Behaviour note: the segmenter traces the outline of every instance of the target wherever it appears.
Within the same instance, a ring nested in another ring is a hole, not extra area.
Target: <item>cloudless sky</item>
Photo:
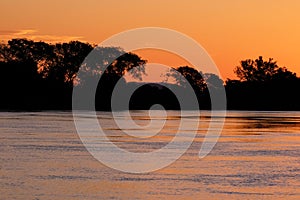
[[[248,58],[256,58],[261,55],[266,58],[273,57],[280,66],[284,66],[300,75],[300,1],[296,0],[199,0],[166,0],[162,1],[156,0],[128,0],[124,1],[112,0],[45,0],[41,1],[31,0],[0,0],[0,40],[4,41],[10,38],[23,37],[38,40],[44,40],[52,42],[74,40],[81,40],[97,44],[116,33],[134,28],[149,26],[155,26],[173,29],[183,33],[196,40],[208,51],[220,70],[223,78],[234,78],[233,69],[238,65],[240,60]],[[178,60],[166,57],[166,63],[175,66],[182,64]]]

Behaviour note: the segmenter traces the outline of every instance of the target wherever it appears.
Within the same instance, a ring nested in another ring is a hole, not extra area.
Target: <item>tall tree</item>
[[[285,68],[280,67],[278,66],[276,61],[275,61],[271,58],[270,57],[268,61],[264,60],[262,56],[259,57],[259,58],[255,60],[249,59],[244,60],[240,62],[240,66],[237,66],[234,71],[238,78],[242,81],[259,82],[272,80],[276,78],[296,78],[296,74],[289,71]]]
[[[185,85],[189,83],[195,91],[204,91],[207,87],[207,86],[205,82],[203,73],[201,71],[197,71],[197,70],[191,67],[187,66],[181,66],[177,68],[171,68],[171,70],[166,74],[167,78],[170,77],[172,77],[179,86],[185,87]]]

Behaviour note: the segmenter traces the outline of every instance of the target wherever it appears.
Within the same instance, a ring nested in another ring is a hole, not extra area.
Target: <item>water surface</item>
[[[219,117],[211,118],[208,111],[199,115],[190,116],[192,120],[200,120],[199,130],[192,146],[181,158],[171,165],[163,169],[151,173],[139,174],[128,174],[107,167],[92,157],[82,144],[76,132],[71,112],[46,112],[24,113],[4,112],[0,113],[0,199],[164,199],[300,199],[300,112],[251,112],[229,111],[224,126],[220,139],[211,153],[203,159],[199,159],[198,154],[210,120],[215,124],[220,123]],[[177,130],[180,119],[179,113],[175,111],[168,111],[165,126],[159,134],[147,139],[135,139],[123,133],[115,124],[110,113],[104,112],[98,112],[99,122],[104,129],[111,141],[120,147],[133,152],[148,152],[162,147],[172,140]],[[149,121],[148,111],[137,111],[132,113],[132,117],[139,125],[147,125]]]

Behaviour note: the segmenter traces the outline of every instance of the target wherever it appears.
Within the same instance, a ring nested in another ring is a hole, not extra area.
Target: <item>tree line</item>
[[[52,44],[41,41],[37,42],[25,39],[13,39],[5,43],[0,44],[0,89],[1,93],[0,104],[0,110],[67,110],[72,109],[72,91],[74,87],[81,87],[88,84],[76,77],[80,67],[84,67],[88,78],[97,78],[99,74],[103,74],[98,84],[95,100],[96,110],[111,110],[111,97],[113,89],[118,81],[123,81],[127,88],[135,86],[140,83],[127,83],[123,77],[124,73],[129,73],[135,78],[140,80],[145,73],[145,64],[148,62],[132,52],[126,52],[118,47],[101,47],[78,41],[63,43]],[[224,82],[215,74],[204,73],[188,66],[180,66],[172,69],[165,75],[166,79],[171,78],[175,80],[174,84],[166,83],[162,84],[150,83],[139,87],[133,94],[129,103],[129,109],[148,109],[155,104],[160,104],[167,109],[181,109],[176,97],[169,88],[175,88],[183,92],[188,82],[194,90],[200,105],[200,109],[210,109],[210,98],[209,91],[213,90],[217,92],[225,87],[229,109],[246,110],[300,110],[299,104],[300,100],[299,96],[300,80],[295,74],[284,67],[279,67],[273,59],[265,60],[260,56],[257,60],[248,59],[243,61],[235,69],[237,80],[228,79]],[[95,55],[101,59],[97,60],[97,65],[91,67],[85,58],[92,50]],[[101,67],[108,63],[109,58],[116,58],[103,72]]]

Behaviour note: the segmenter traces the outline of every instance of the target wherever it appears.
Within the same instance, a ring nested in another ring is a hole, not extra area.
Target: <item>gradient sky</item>
[[[284,66],[300,75],[300,1],[296,0],[204,0],[190,0],[178,1],[166,0],[162,1],[130,0],[123,1],[111,0],[45,0],[41,1],[31,0],[24,1],[20,0],[0,0],[0,40],[5,41],[10,38],[25,37],[36,40],[43,40],[53,42],[75,40],[87,41],[96,44],[115,34],[129,29],[148,26],[155,26],[169,28],[184,33],[197,41],[208,51],[220,70],[223,78],[234,78],[233,69],[238,65],[240,60],[248,58],[256,58],[261,55],[267,58],[271,57],[278,61],[279,66]],[[165,63],[174,66],[182,65],[177,59],[165,58]],[[152,56],[150,60],[161,60],[164,58],[156,58]]]

